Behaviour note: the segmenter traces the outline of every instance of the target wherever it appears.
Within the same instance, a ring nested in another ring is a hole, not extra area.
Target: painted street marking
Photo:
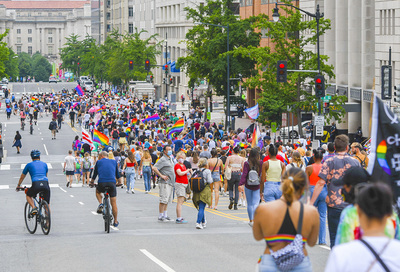
[[[26,165],[27,164],[21,164],[21,169],[24,169]]]
[[[65,174],[54,174],[57,176],[63,176]]]
[[[43,138],[40,139],[43,140]]]
[[[0,170],[10,170],[10,165],[1,165],[0,168]]]
[[[0,185],[0,189],[9,189],[9,185]]]
[[[120,230],[118,228],[113,226],[114,225],[110,225],[111,229],[116,230]]]
[[[43,144],[44,146],[44,148],[47,156],[48,154],[49,156],[48,151],[45,144]]]
[[[100,215],[96,213],[98,212],[92,211],[90,212],[95,215]]]
[[[5,122],[4,126],[7,127],[7,124]]]
[[[60,187],[59,186],[60,190],[61,190],[66,193],[67,191]]]
[[[52,165],[50,164],[52,163],[46,163],[48,167],[48,169],[53,169]]]
[[[75,196],[71,195],[69,196],[72,198]]]
[[[153,255],[151,253],[144,249],[140,249],[141,252],[145,255],[151,260],[154,262],[166,271],[169,272],[176,272],[164,263],[158,259]]]
[[[82,202],[77,202],[81,205],[84,205],[84,203]]]
[[[50,189],[51,188],[55,188],[59,187],[59,184],[49,184]]]

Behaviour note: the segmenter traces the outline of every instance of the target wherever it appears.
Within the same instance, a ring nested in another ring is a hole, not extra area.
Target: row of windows
[[[256,0],[240,0],[240,6],[244,7],[245,6],[252,6],[254,1],[258,1]],[[275,4],[276,2],[280,3],[278,2],[284,2],[281,0],[260,0],[262,5],[267,4]],[[297,0],[291,0],[294,1],[299,1]]]
[[[51,12],[42,14],[43,13],[39,12],[35,14],[35,12],[33,15],[36,16],[34,15],[39,16],[48,16],[50,17],[54,15],[52,14],[54,14],[55,17],[56,16],[56,13],[52,13]],[[24,12],[21,16],[21,13],[17,13],[17,17],[25,16],[32,17],[32,14],[33,13],[28,12],[30,13],[25,14]],[[60,11],[57,15],[58,16],[62,16],[62,14]]]
[[[379,19],[380,35],[395,35],[395,9],[388,9],[386,10],[380,10],[379,13]]]
[[[22,43],[22,39],[21,37],[17,37],[17,43],[20,44]],[[53,43],[53,37],[48,37],[48,43]],[[32,43],[32,37],[28,37],[28,43]]]
[[[49,55],[53,55],[53,48],[52,46],[48,46],[47,49]],[[20,54],[22,51],[22,46],[17,46],[17,54]],[[28,51],[27,53],[31,55],[32,55],[32,46],[28,46]]]
[[[48,34],[52,35],[53,33],[53,29],[48,29],[47,32]],[[21,29],[17,29],[17,34],[21,34]],[[28,34],[32,34],[32,29],[28,29]]]

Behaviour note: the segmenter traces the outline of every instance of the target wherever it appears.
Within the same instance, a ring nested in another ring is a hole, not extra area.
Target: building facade
[[[60,62],[59,50],[66,43],[66,38],[72,34],[79,35],[81,40],[87,35],[91,35],[91,7],[90,2],[80,1],[0,1],[0,33],[3,33],[6,29],[10,29],[6,39],[7,44],[18,54],[24,52],[31,54],[38,52],[45,56],[52,62]]]

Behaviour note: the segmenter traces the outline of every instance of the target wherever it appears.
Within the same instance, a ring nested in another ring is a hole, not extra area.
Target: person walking
[[[152,158],[150,153],[149,150],[144,150],[143,154],[143,158],[141,161],[141,171],[143,174],[145,189],[145,193],[147,194],[150,192],[151,188],[151,178],[152,172],[151,168],[152,162]]]
[[[49,125],[49,129],[51,132],[52,138],[53,139],[51,140],[56,139],[57,125],[56,119],[54,118],[53,118]]]
[[[187,222],[182,216],[182,205],[186,198],[186,188],[188,185],[188,178],[186,174],[191,173],[191,169],[187,169],[185,165],[184,164],[186,157],[185,153],[182,151],[177,154],[176,158],[178,162],[174,167],[175,177],[176,175],[175,188],[175,192],[177,197],[177,201],[176,212],[177,216],[176,223],[179,224],[187,223]]]
[[[76,166],[75,159],[73,155],[73,151],[71,150],[68,151],[68,156],[65,157],[64,162],[63,170],[66,176],[67,182],[66,187],[72,187],[73,179],[74,174],[76,170]]]
[[[289,256],[285,261],[285,271],[312,271],[310,259],[306,248],[304,244],[306,243],[311,247],[315,245],[318,239],[319,221],[319,216],[316,208],[312,206],[301,203],[299,200],[307,188],[308,184],[307,177],[303,170],[296,168],[292,168],[284,173],[282,177],[282,197],[269,203],[260,204],[256,210],[254,218],[253,233],[254,238],[258,241],[265,240],[267,245],[259,262],[258,271],[281,271],[272,255],[278,256],[284,254]],[[292,256],[286,252],[291,250],[288,246],[289,245],[298,249]]]
[[[159,193],[160,197],[159,210],[159,216],[158,218],[159,222],[168,222],[172,220],[168,217],[167,208],[169,203],[172,202],[173,188],[173,184],[175,183],[174,164],[171,157],[172,155],[172,151],[171,146],[165,145],[163,149],[163,155],[151,169],[160,177],[159,182],[159,188],[160,192]]]
[[[89,186],[90,173],[92,165],[90,154],[87,152],[84,153],[84,157],[82,160],[82,172],[83,180],[82,187],[86,186],[85,185]]]
[[[208,159],[208,168],[212,170],[212,174],[213,182],[211,185],[211,190],[214,191],[215,199],[215,205],[213,208],[212,203],[212,198],[211,201],[210,209],[218,210],[217,209],[217,208],[219,200],[219,191],[221,184],[221,175],[223,175],[224,168],[222,160],[218,158],[218,153],[216,149],[214,149],[216,148],[212,149],[211,154],[212,158]]]
[[[22,148],[22,144],[21,141],[22,137],[19,132],[20,131],[16,131],[16,135],[15,135],[12,147],[16,147],[17,151],[17,154],[20,154],[20,148]]]
[[[230,169],[231,171],[231,177],[228,181],[228,186],[229,196],[230,202],[228,208],[231,209],[233,205],[236,211],[239,197],[239,183],[241,179],[242,170],[242,166],[246,159],[240,156],[239,155],[240,150],[239,146],[236,146],[233,150],[233,155],[228,157],[225,164],[225,167]]]
[[[126,193],[132,192],[132,194],[134,194],[135,176],[136,173],[138,169],[138,165],[135,159],[134,155],[132,151],[128,151],[128,156],[124,161],[124,163],[122,169],[126,176],[126,187],[127,185]]]
[[[245,185],[245,193],[247,201],[247,210],[249,218],[249,225],[253,226],[254,213],[259,204],[260,200],[260,178],[262,171],[262,166],[263,162],[260,159],[260,153],[258,148],[252,148],[249,154],[248,161],[244,162],[243,169],[243,173],[242,173],[239,186]],[[252,185],[251,182],[254,182],[250,179],[254,179],[254,173],[250,174],[250,171],[255,171],[256,175],[258,178],[258,184]]]

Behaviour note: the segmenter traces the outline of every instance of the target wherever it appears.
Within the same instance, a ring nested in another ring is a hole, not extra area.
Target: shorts
[[[172,202],[173,188],[173,186],[165,183],[159,183],[159,187],[160,193],[159,191],[160,199],[160,203],[163,204],[167,204],[171,202]]]
[[[98,183],[96,190],[101,193],[104,193],[105,191],[105,187],[111,187],[108,190],[110,197],[115,197],[117,196],[116,183],[114,182],[100,182],[102,183]]]
[[[262,255],[258,264],[257,267],[256,271],[261,271],[259,272],[268,271],[278,271],[278,268],[272,256],[268,254],[263,254],[265,255]],[[305,256],[302,262],[298,265],[290,270],[291,271],[304,272],[311,272],[312,270],[311,264],[310,260],[308,256]]]
[[[92,151],[91,154],[93,157],[97,157],[98,156],[98,152],[96,151]]]
[[[189,185],[187,184],[179,183],[175,183],[175,193],[177,197],[186,197],[186,187]]]
[[[221,180],[220,173],[218,172],[212,172],[213,183],[214,182],[222,181]]]
[[[66,171],[66,175],[69,176],[73,176],[74,175],[74,171],[73,170],[71,171]]]
[[[85,173],[90,172],[90,169],[82,169],[82,172]]]
[[[48,182],[49,181],[34,181],[36,182],[32,182],[32,186],[28,189],[26,194],[31,197],[36,197],[36,196],[39,192],[43,192],[43,196],[44,200],[46,200],[47,203],[50,204],[50,188]]]

